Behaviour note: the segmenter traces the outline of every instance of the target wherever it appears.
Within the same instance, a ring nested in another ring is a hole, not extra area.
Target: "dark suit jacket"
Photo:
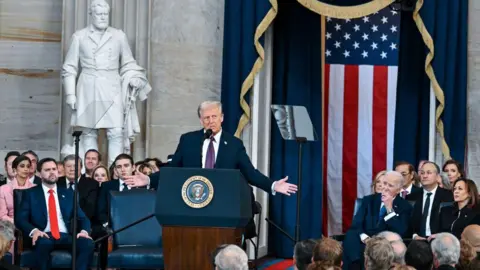
[[[18,217],[15,221],[16,225],[25,235],[29,235],[32,230],[36,228],[43,231],[46,228],[48,219],[48,215],[46,203],[47,199],[43,191],[42,184],[23,191],[21,206],[19,210]],[[70,234],[72,234],[72,223],[74,206],[73,203],[73,191],[59,187],[57,187],[57,193],[61,213],[67,229]],[[84,230],[90,233],[91,229],[91,226],[90,222],[80,207],[77,212],[78,218],[78,231]]]
[[[371,237],[383,231],[390,231],[398,233],[400,236],[405,237],[408,230],[409,219],[411,215],[412,207],[409,203],[398,195],[393,202],[393,211],[397,214],[386,221],[383,218],[379,220],[379,216],[381,205],[381,193],[376,193],[378,194],[368,195],[363,198],[361,206],[355,215],[351,226],[347,232],[343,243],[344,247],[344,258],[347,263],[361,259],[363,255],[364,244],[361,242],[360,235],[364,233]]]
[[[438,187],[435,194],[432,205],[430,216],[430,226],[431,234],[435,234],[439,232],[439,223],[440,211],[439,207],[442,202],[453,202],[453,194],[451,191]],[[423,203],[425,196],[423,196],[423,188],[413,193],[410,194],[409,199],[414,200],[415,204],[413,211],[410,226],[411,224],[411,234],[407,237],[411,237],[414,234],[418,234],[423,237],[426,235],[420,235],[421,223],[422,221]]]
[[[245,178],[250,184],[259,188],[271,194],[271,188],[273,181],[254,168],[247,154],[242,141],[227,132],[223,129],[220,141],[216,161],[215,168],[224,169],[239,169]],[[166,166],[173,167],[202,168],[202,148],[204,140],[204,129],[191,132],[184,134],[180,137],[180,141],[171,162]],[[159,172],[150,175],[151,182],[151,186],[156,189],[158,185]]]
[[[98,182],[91,178],[85,177],[83,174],[78,181],[78,190],[79,202],[80,206],[84,212],[91,222],[96,222],[96,217],[95,215],[96,213],[99,186]],[[67,189],[68,188],[65,177],[58,178],[57,186],[63,188]]]
[[[453,234],[459,239],[461,239],[461,235],[464,229],[469,225],[475,224],[480,226],[480,207],[472,208],[465,207],[459,211],[458,207],[458,203],[454,203],[453,205],[444,207],[441,209],[440,216],[439,232],[448,232]]]
[[[421,190],[424,190],[420,187],[418,187],[414,185],[412,185],[412,187],[411,191],[409,195],[413,194]]]
[[[22,268],[16,265],[14,265],[4,262],[0,261],[0,270],[22,270]]]
[[[34,180],[33,184],[40,185],[42,184],[42,182],[41,178],[36,175],[34,176]]]

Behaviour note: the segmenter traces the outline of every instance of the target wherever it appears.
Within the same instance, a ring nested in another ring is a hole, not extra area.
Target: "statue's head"
[[[109,21],[109,15],[110,7],[108,3],[104,0],[93,0],[90,5],[89,14],[90,14],[92,19],[92,23],[95,28],[99,30],[104,30],[108,27]]]

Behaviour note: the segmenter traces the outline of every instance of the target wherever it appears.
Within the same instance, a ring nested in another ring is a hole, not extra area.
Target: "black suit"
[[[42,184],[42,182],[41,178],[36,175],[35,174],[33,184],[40,185]]]
[[[14,265],[4,262],[0,261],[0,270],[21,270],[23,269],[18,266]]]
[[[453,193],[450,191],[439,187],[438,186],[433,199],[430,215],[430,228],[431,234],[435,234],[439,232],[440,229],[439,224],[440,209],[439,208],[442,202],[453,202]],[[422,237],[426,237],[426,235],[422,235],[421,231],[422,223],[423,204],[425,199],[424,192],[422,188],[414,193],[412,193],[408,196],[409,200],[415,201],[415,205],[412,213],[411,224],[411,233],[416,234]]]
[[[78,186],[79,204],[82,209],[86,215],[92,223],[96,223],[96,217],[95,215],[96,213],[99,186],[98,182],[91,178],[85,177],[83,174],[78,181]],[[57,186],[63,188],[68,188],[66,180],[66,177],[60,177],[57,182]]]
[[[440,232],[448,232],[453,234],[459,239],[461,239],[461,235],[464,229],[468,226],[473,224],[480,225],[480,207],[473,208],[465,207],[459,210],[457,202],[452,205],[442,208],[440,214],[440,223],[439,221]]]

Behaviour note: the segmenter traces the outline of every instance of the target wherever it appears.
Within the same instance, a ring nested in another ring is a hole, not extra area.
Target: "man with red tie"
[[[74,205],[73,192],[65,188],[57,187],[58,174],[56,161],[51,158],[46,158],[38,162],[37,169],[42,180],[42,184],[24,191],[20,208],[17,216],[16,225],[25,235],[29,235],[32,239],[33,249],[36,257],[37,269],[45,270],[50,268],[50,252],[56,249],[65,249],[70,250],[72,243],[72,236],[77,237],[77,251],[76,270],[87,270],[93,255],[94,244],[89,234],[91,227],[90,222],[79,206],[78,209],[78,232],[72,232],[72,224]]]

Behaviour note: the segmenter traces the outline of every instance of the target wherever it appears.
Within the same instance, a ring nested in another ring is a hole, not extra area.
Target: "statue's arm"
[[[68,97],[69,96],[75,95],[75,83],[78,72],[79,62],[79,38],[75,33],[72,37],[72,41],[66,56],[62,69],[62,75],[65,95]]]
[[[120,31],[121,36],[120,40],[121,44],[120,66],[121,70],[120,72],[122,75],[124,71],[123,69],[128,67],[129,64],[135,64],[136,66],[136,60],[135,60],[128,42],[128,39],[126,35],[122,30],[121,33]]]

